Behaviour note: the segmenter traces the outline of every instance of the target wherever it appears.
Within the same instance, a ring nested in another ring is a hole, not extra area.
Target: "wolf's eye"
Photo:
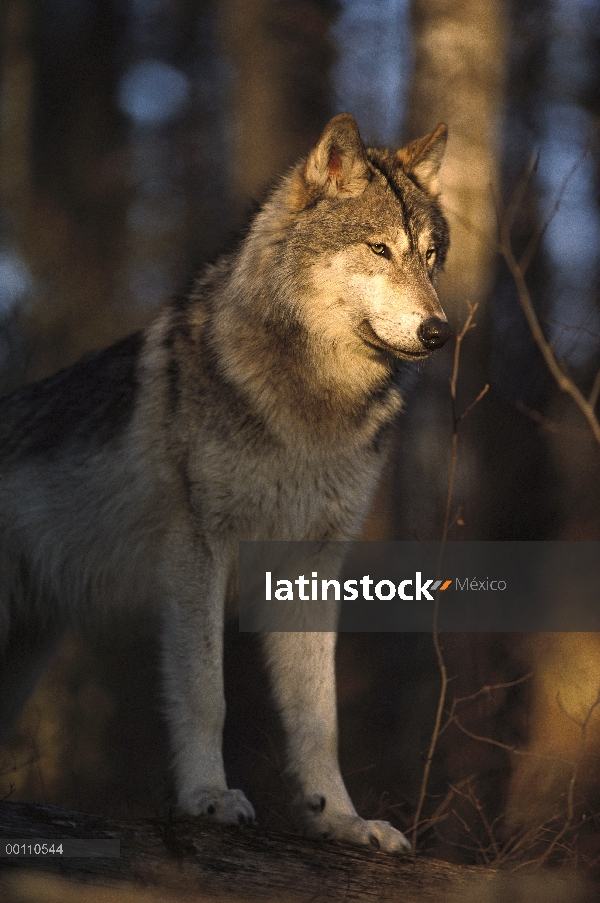
[[[373,252],[373,253],[379,256],[385,257],[387,259],[391,257],[389,249],[386,244],[380,243],[373,243],[368,245]]]
[[[426,255],[426,262],[432,267],[435,261],[436,253],[436,249],[432,247],[427,250]]]

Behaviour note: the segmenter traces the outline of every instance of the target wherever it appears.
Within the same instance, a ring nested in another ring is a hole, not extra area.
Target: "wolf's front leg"
[[[339,770],[337,750],[337,719],[335,689],[334,658],[336,638],[334,633],[313,633],[297,632],[264,634],[264,641],[275,699],[281,713],[287,737],[288,753],[288,770],[298,782],[300,791],[295,804],[306,834],[349,842],[359,845],[369,845],[388,852],[407,852],[411,846],[403,834],[384,821],[368,821],[359,817],[349,797]]]
[[[187,814],[205,816],[221,824],[253,823],[255,819],[254,809],[241,790],[228,790],[222,755],[222,734],[225,716],[225,703],[223,681],[223,623],[227,573],[212,555],[201,554],[195,549],[188,549],[184,538],[177,549],[173,548],[169,560],[165,585],[171,599],[165,611],[163,634],[163,660],[167,719],[169,723],[174,757],[174,772],[178,807]]]

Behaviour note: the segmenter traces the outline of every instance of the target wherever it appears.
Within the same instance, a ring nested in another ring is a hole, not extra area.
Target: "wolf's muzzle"
[[[451,335],[452,331],[447,321],[441,319],[436,317],[431,317],[423,322],[419,327],[417,331],[418,336],[424,347],[428,350],[434,350],[442,347]]]

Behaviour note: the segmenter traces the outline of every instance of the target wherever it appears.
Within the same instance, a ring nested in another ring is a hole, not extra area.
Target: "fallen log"
[[[0,900],[4,903],[87,903],[183,903],[188,900],[271,901],[290,903],[345,901],[371,901],[379,903],[485,903],[518,903],[540,898],[549,903],[590,903],[600,898],[598,887],[576,875],[541,873],[519,876],[476,868],[459,866],[423,857],[398,857],[330,842],[310,840],[296,835],[265,831],[258,828],[222,828],[189,818],[122,822],[47,805],[0,802]],[[72,858],[41,854],[31,859],[20,854],[5,855],[7,840],[52,841],[80,839],[120,841],[120,855],[111,857],[79,856]]]

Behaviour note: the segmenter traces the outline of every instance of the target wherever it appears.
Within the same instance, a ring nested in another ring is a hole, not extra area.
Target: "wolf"
[[[445,126],[397,151],[364,146],[354,117],[345,113],[331,119],[315,146],[270,192],[236,248],[205,268],[188,293],[166,304],[150,327],[0,401],[0,720],[8,732],[67,625],[86,626],[124,611],[155,609],[160,613],[165,710],[172,746],[176,803],[182,812],[224,824],[253,823],[254,809],[241,790],[228,788],[221,751],[225,706],[223,687],[223,625],[227,604],[237,596],[238,543],[243,540],[350,540],[358,536],[385,459],[391,428],[402,406],[405,369],[443,345],[452,334],[434,288],[448,249],[448,228],[438,200],[437,178],[448,133]],[[272,690],[287,737],[287,772],[297,784],[296,813],[305,833],[395,852],[407,851],[409,841],[387,822],[360,819],[347,793],[338,764],[334,665],[335,633],[267,633],[262,639]]]

